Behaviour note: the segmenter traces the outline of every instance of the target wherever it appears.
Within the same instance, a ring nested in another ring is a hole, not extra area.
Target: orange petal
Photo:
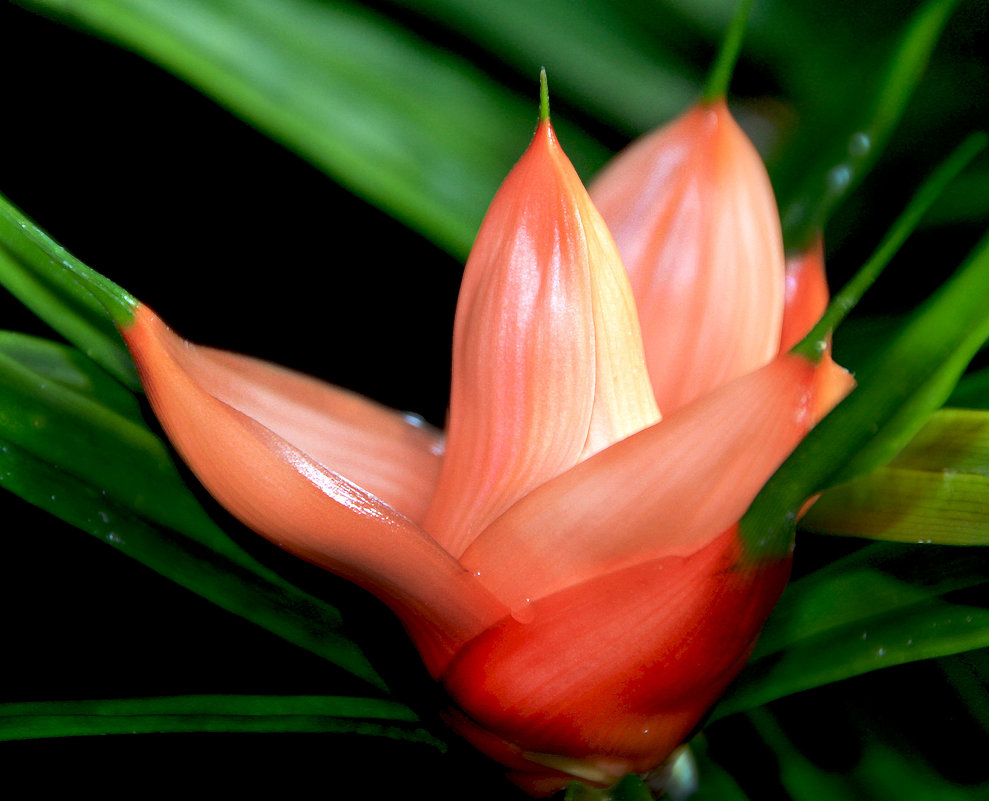
[[[768,176],[757,152],[732,117],[723,100],[709,105],[699,105],[667,126],[635,142],[609,164],[591,186],[591,195],[612,232],[629,272],[639,312],[648,365],[658,405],[667,416],[691,400],[767,363],[778,352],[783,308],[784,264],[778,212]]]
[[[411,521],[373,495],[324,466],[234,405],[253,394],[236,386],[227,363],[218,376],[215,369],[226,361],[177,337],[144,305],[137,310],[133,324],[122,330],[154,410],[173,444],[210,493],[242,522],[284,549],[368,588],[395,610],[417,643],[428,667],[437,673],[460,645],[505,612],[455,560]]]
[[[650,559],[693,554],[738,521],[758,491],[820,416],[827,412],[818,396],[825,395],[832,405],[851,385],[847,373],[826,359],[817,368],[801,356],[783,355],[758,371],[742,377],[677,412],[660,423],[614,445],[530,493],[499,518],[465,552],[459,561],[508,606],[521,616],[529,603],[582,581]]]
[[[625,272],[610,235],[557,142],[548,120],[538,126],[533,142],[499,190],[484,221],[465,270],[455,325],[452,392],[446,452],[436,495],[423,526],[453,554],[459,554],[486,525],[521,496],[600,449],[656,421],[659,417],[648,382],[634,304]]]
[[[787,260],[785,270],[785,303],[780,351],[786,352],[799,342],[813,327],[823,315],[829,302],[829,292],[824,267],[823,239],[819,236],[814,243],[802,253]]]
[[[400,414],[351,392],[274,364],[232,353],[199,346],[196,355],[202,367],[196,374],[200,388],[246,414],[315,460],[346,477],[414,521],[421,522],[434,491],[440,468],[443,443],[442,434],[411,415]]]
[[[517,770],[527,770],[517,757],[529,755],[530,762],[548,754],[591,763],[616,779],[626,772],[643,772],[656,766],[686,737],[746,661],[760,629],[785,584],[789,571],[789,559],[758,566],[739,566],[740,547],[734,527],[694,554],[656,559],[578,584],[533,603],[526,619],[506,618],[467,645],[452,661],[442,679],[452,698],[469,717],[464,733]],[[532,764],[527,769],[544,790],[553,773]],[[488,730],[493,736],[486,742],[476,729]]]

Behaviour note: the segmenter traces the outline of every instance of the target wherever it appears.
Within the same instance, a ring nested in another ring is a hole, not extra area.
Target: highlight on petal
[[[412,415],[400,414],[349,391],[271,363],[237,354],[199,346],[196,354],[202,366],[196,377],[201,389],[225,401],[307,454],[315,461],[328,466],[416,522],[422,521],[438,478],[443,449],[443,435]]]
[[[457,556],[486,525],[520,497],[595,452],[660,419],[648,381],[635,308],[625,272],[611,236],[561,149],[547,119],[540,122],[532,143],[499,190],[482,225],[466,267],[455,323],[452,388],[446,452],[436,494],[423,526],[452,553]]]
[[[250,382],[270,374],[270,368],[197,347],[176,336],[145,306],[137,307],[133,324],[122,329],[155,413],[176,449],[216,500],[248,526],[284,549],[366,587],[391,606],[404,622],[430,670],[437,674],[460,645],[506,612],[447,552],[406,516],[296,447],[249,413],[257,412],[278,427],[282,409]],[[319,400],[320,391],[297,376],[280,376],[281,385],[303,389],[302,405]],[[245,387],[234,380],[240,367],[250,376]],[[357,419],[375,418],[379,411],[359,410]]]
[[[824,267],[824,256],[823,239],[819,236],[805,251],[787,259],[785,269],[785,300],[780,351],[785,352],[789,350],[808,334],[827,309],[830,295]]]
[[[521,499],[478,537],[459,560],[501,601],[518,612],[543,597],[607,572],[623,569],[645,560],[693,554],[735,524],[763,485],[814,424],[851,389],[852,379],[829,359],[815,365],[801,356],[784,354],[760,370],[740,378],[589,459]]]
[[[667,415],[694,399],[739,376],[765,365],[778,353],[783,312],[784,263],[779,216],[769,179],[758,153],[732,117],[723,100],[697,106],[667,126],[642,138],[614,158],[590,187],[591,196],[611,230],[629,272],[642,327],[648,367],[658,405]]]
[[[478,746],[498,747],[495,738],[486,741],[472,725],[515,743],[519,756],[538,763],[543,755],[563,755],[595,765],[615,780],[627,771],[641,772],[655,767],[684,739],[746,661],[760,629],[785,584],[789,571],[789,559],[757,566],[740,566],[741,547],[734,526],[697,552],[683,556],[666,556],[597,577],[534,602],[522,620],[510,616],[471,641],[451,663],[441,681],[469,718],[458,727]],[[536,764],[528,767],[529,781],[540,790],[552,789],[554,772]],[[568,780],[557,774],[558,788]],[[510,767],[526,770],[517,760]]]

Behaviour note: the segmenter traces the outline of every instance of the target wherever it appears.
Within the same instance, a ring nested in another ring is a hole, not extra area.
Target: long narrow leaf
[[[138,389],[140,385],[133,363],[116,328],[113,315],[126,316],[130,297],[66,251],[0,194],[0,282],[43,320],[129,388]]]
[[[852,115],[850,124],[843,119],[843,135],[830,137],[831,145],[820,152],[815,152],[810,164],[797,148],[790,150],[796,165],[783,170],[803,177],[796,188],[786,192],[782,205],[784,235],[788,248],[800,252],[821,231],[834,208],[856,187],[875,162],[900,119],[924,70],[949,16],[959,0],[927,0],[905,24],[900,40],[889,58],[885,71],[863,108]]]
[[[948,548],[922,550],[877,543],[791,584],[764,630],[752,660],[717,709],[717,716],[748,709],[790,694],[896,664],[953,654],[989,645],[989,611],[973,603],[971,595],[988,585],[989,553]]]
[[[397,703],[378,699],[326,696],[234,696],[198,695],[156,698],[14,703],[0,704],[0,741],[113,734],[202,732],[247,733],[339,733],[369,735],[422,743],[444,750],[444,744],[416,724],[417,719],[407,708]]]

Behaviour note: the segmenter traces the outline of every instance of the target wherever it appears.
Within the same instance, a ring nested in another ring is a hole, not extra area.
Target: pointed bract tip
[[[539,119],[540,123],[548,121],[550,117],[549,106],[548,84],[547,75],[545,67],[541,67],[540,74],[540,104]]]
[[[734,16],[722,41],[716,58],[707,79],[702,96],[702,102],[709,104],[725,98],[740,51],[745,30],[753,3],[752,0],[740,0]]]

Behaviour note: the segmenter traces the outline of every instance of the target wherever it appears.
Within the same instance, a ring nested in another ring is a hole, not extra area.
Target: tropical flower
[[[683,740],[743,665],[789,574],[789,558],[763,557],[738,536],[737,522],[756,493],[809,429],[851,386],[847,375],[826,358],[816,362],[779,350],[786,306],[808,315],[809,304],[786,304],[782,251],[771,191],[751,148],[721,108],[701,108],[674,126],[666,144],[621,157],[598,183],[599,198],[630,254],[631,285],[609,230],[562,151],[544,111],[532,143],[494,198],[466,266],[454,333],[453,381],[447,435],[340,389],[254,359],[189,344],[173,333],[144,305],[123,331],[155,411],[173,443],[212,494],[237,517],[275,543],[372,591],[399,615],[429,671],[450,694],[452,727],[512,770],[516,782],[535,794],[552,792],[574,775],[600,782],[654,768]],[[681,247],[695,256],[690,266],[651,266],[636,253],[677,252]],[[663,301],[663,281],[676,285],[677,301]],[[656,201],[664,185],[683,197]],[[653,207],[622,212],[629,202]],[[648,275],[673,268],[673,279]]]

